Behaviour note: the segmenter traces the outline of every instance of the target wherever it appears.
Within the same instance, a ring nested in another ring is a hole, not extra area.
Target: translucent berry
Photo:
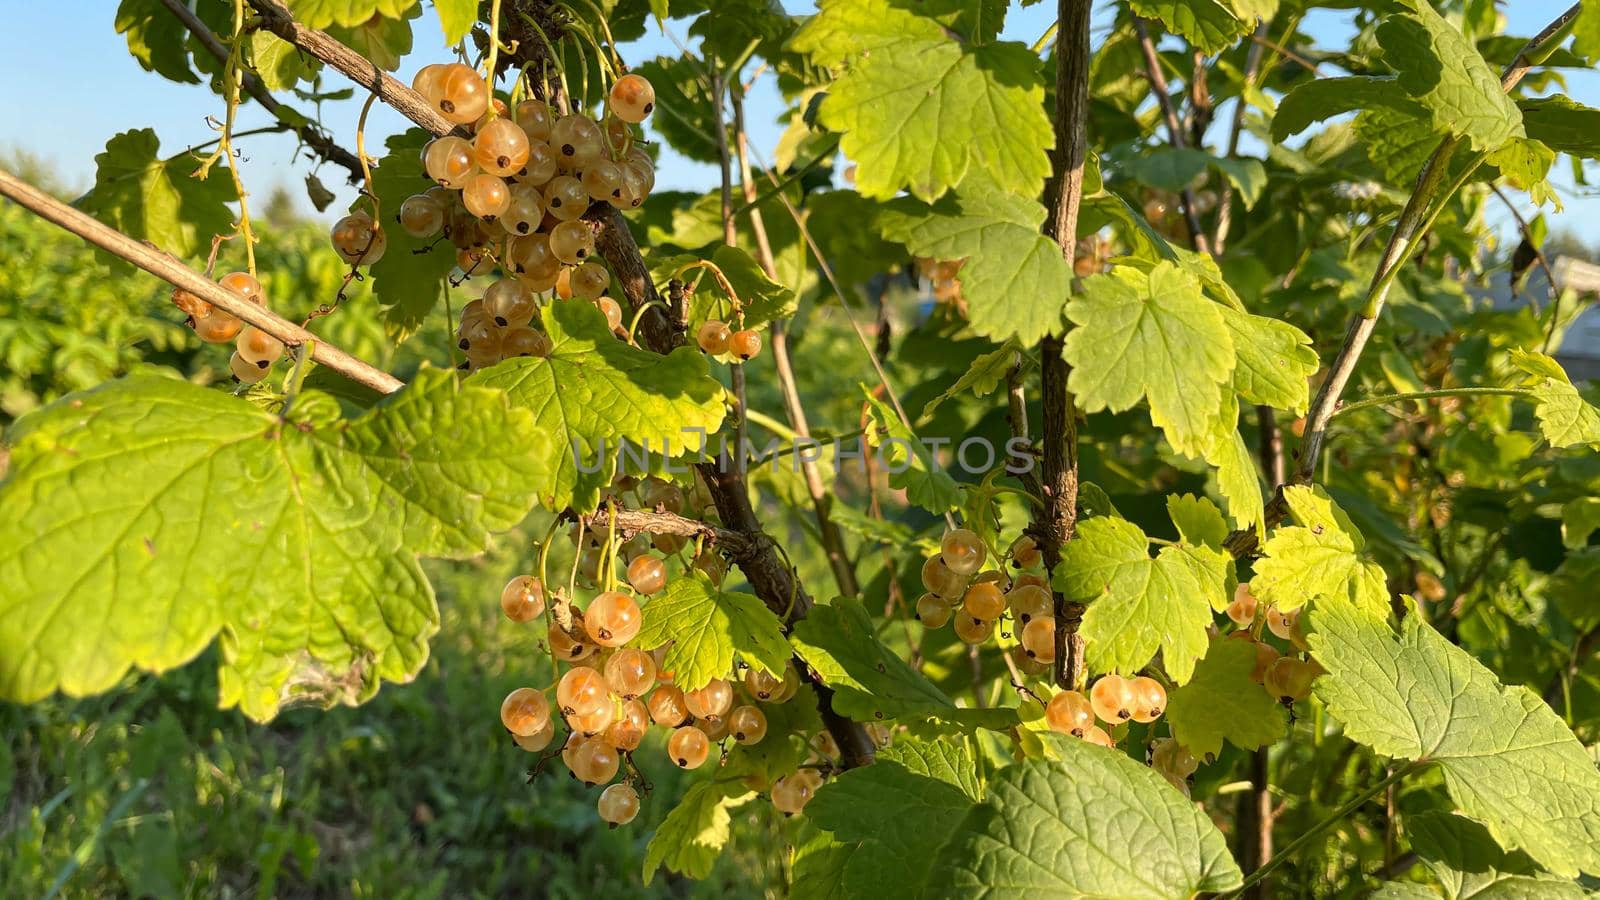
[[[918,600],[915,607],[915,614],[917,618],[925,627],[935,629],[941,628],[950,620],[953,610],[949,603],[939,596],[930,592],[922,595]]]
[[[589,261],[582,264],[572,271],[570,277],[570,285],[573,296],[582,299],[596,299],[603,295],[610,282],[610,275],[605,267],[593,261]]]
[[[580,218],[590,205],[590,197],[582,182],[578,179],[565,175],[558,175],[545,186],[544,193],[548,212],[554,217],[563,221],[571,221]]]
[[[587,164],[582,173],[581,182],[591,200],[612,202],[621,201],[623,194],[623,170],[619,165],[607,159],[596,159]]]
[[[267,369],[284,354],[284,345],[276,339],[253,326],[248,326],[241,331],[235,341],[237,354],[242,360],[263,370]]]
[[[522,237],[514,238],[511,242],[508,255],[514,271],[519,275],[546,276],[553,278],[560,270],[561,264],[551,250],[548,238],[544,233],[537,232]]]
[[[771,795],[773,806],[786,815],[792,815],[800,813],[813,797],[819,784],[819,776],[815,775],[814,770],[804,770],[779,779],[773,784]]]
[[[178,288],[174,288],[171,293],[171,299],[174,305],[190,317],[196,320],[207,317],[214,309],[210,304],[191,292]]]
[[[1105,722],[1115,725],[1131,719],[1138,700],[1130,681],[1115,674],[1106,674],[1091,687],[1090,698],[1095,715]]]
[[[926,589],[949,599],[962,598],[968,579],[951,571],[944,563],[940,556],[934,556],[924,563],[921,573],[922,582]]]
[[[520,357],[548,357],[553,350],[553,346],[548,336],[536,329],[524,326],[507,330],[501,342],[501,353],[505,358]]]
[[[1053,662],[1056,656],[1055,641],[1055,620],[1049,617],[1037,617],[1023,627],[1020,639],[1022,646],[1029,657],[1043,663]]]
[[[538,187],[523,182],[511,187],[510,202],[499,220],[506,233],[517,235],[528,235],[537,230],[545,215],[544,199]]]
[[[346,263],[365,266],[378,262],[384,254],[387,246],[387,238],[382,228],[365,212],[357,212],[340,219],[330,231],[331,243],[338,254]]]
[[[614,300],[607,296],[602,296],[593,301],[596,308],[601,311],[607,322],[609,328],[614,332],[620,331],[622,327],[622,311],[620,305]],[[676,552],[665,550],[663,552]]]
[[[462,196],[464,204],[469,212],[487,222],[494,222],[509,209],[512,197],[510,188],[502,178],[486,173],[479,173],[470,177],[463,189]]]
[[[466,65],[457,63],[447,65],[446,70],[439,75],[436,83],[437,97],[435,108],[448,120],[459,125],[475,122],[487,111],[490,97],[487,86],[476,70]]]
[[[683,693],[679,688],[670,684],[663,684],[652,691],[647,700],[647,706],[652,720],[658,725],[671,728],[678,727],[691,718]]]
[[[734,332],[731,336],[729,342],[729,351],[742,361],[747,361],[759,355],[762,345],[762,341],[760,333],[754,330],[747,329]]]
[[[653,657],[647,652],[633,648],[622,648],[615,653],[605,662],[604,673],[607,684],[614,693],[626,699],[632,699],[647,693],[655,682],[656,668]]]
[[[975,617],[963,610],[954,615],[954,630],[959,640],[967,644],[977,644],[987,640],[992,633],[994,624],[992,620],[982,620]]]
[[[604,151],[604,140],[602,131],[594,120],[580,113],[560,117],[553,125],[548,141],[562,166],[569,171],[581,170],[589,161],[602,157]]]
[[[979,582],[973,584],[966,590],[963,601],[963,610],[974,618],[985,621],[992,621],[999,618],[1006,608],[1005,596],[993,582]]]
[[[712,679],[707,685],[699,689],[686,692],[684,698],[689,712],[697,718],[710,719],[718,719],[728,712],[732,705],[734,696],[732,686],[724,679]]]
[[[1226,612],[1229,618],[1236,626],[1245,627],[1253,623],[1258,610],[1258,601],[1252,593],[1248,582],[1241,582],[1236,587],[1233,599],[1228,606]]]
[[[546,605],[544,589],[539,579],[530,575],[519,575],[510,580],[504,587],[501,597],[501,609],[508,619],[515,622],[527,622],[542,614]]]
[[[637,604],[628,596],[619,592],[609,591],[597,595],[585,611],[584,622],[589,635],[597,644],[607,647],[620,647],[634,638],[642,624],[642,614]]]
[[[1129,683],[1137,701],[1131,713],[1135,721],[1143,723],[1153,722],[1163,714],[1167,703],[1167,695],[1164,687],[1156,680],[1147,676],[1138,676]]]
[[[729,733],[741,744],[752,745],[760,743],[767,734],[767,722],[765,714],[757,707],[752,705],[745,705],[734,709],[728,718]]]
[[[534,140],[530,143],[528,159],[523,168],[513,177],[520,183],[536,186],[543,186],[559,174],[559,163],[553,150],[543,140]]]
[[[986,550],[982,541],[975,532],[963,527],[946,532],[941,542],[941,555],[947,567],[958,575],[972,575],[982,566],[986,556]]]
[[[427,176],[443,187],[459,190],[465,187],[469,178],[476,170],[476,158],[471,143],[461,137],[447,136],[432,141],[427,147],[424,157]]]
[[[1048,590],[1033,584],[1015,586],[1006,596],[1007,606],[1017,621],[1025,626],[1035,618],[1051,617],[1053,613],[1053,598]]]
[[[445,221],[445,210],[435,199],[424,194],[416,194],[403,201],[398,212],[398,220],[403,230],[413,237],[420,238],[427,238],[441,232]]]
[[[1078,691],[1063,691],[1052,696],[1046,707],[1045,713],[1047,725],[1053,730],[1058,732],[1082,737],[1088,729],[1094,727],[1094,711],[1090,700]]]
[[[630,73],[617,80],[612,87],[609,97],[610,108],[616,116],[626,122],[636,124],[641,122],[650,115],[654,108],[655,94],[653,88],[647,79],[639,75]]]
[[[537,731],[530,735],[513,735],[514,741],[518,747],[528,752],[540,752],[547,748],[554,738],[555,730],[553,720],[546,718],[544,726]]]
[[[611,703],[610,691],[603,676],[592,668],[575,667],[565,673],[558,684],[556,697],[558,705],[564,714],[582,716],[594,713]]]
[[[439,81],[448,69],[448,64],[431,64],[421,67],[413,78],[412,88],[431,104],[436,104],[441,94]]]
[[[234,352],[229,359],[230,372],[242,383],[247,385],[257,383],[266,377],[267,371],[242,358],[238,352]]]
[[[572,772],[579,780],[591,785],[609,782],[615,777],[620,766],[620,757],[615,749],[602,740],[588,740],[574,754]]]
[[[193,327],[197,336],[206,343],[221,344],[234,339],[243,328],[242,320],[220,309],[213,309],[208,316],[196,319]]]
[[[706,734],[697,727],[690,725],[677,728],[669,738],[667,747],[669,758],[682,769],[694,769],[703,764],[709,756],[710,742]]]
[[[1098,726],[1090,726],[1082,736],[1085,741],[1105,747],[1114,749],[1116,745],[1115,741],[1108,732]]]
[[[627,577],[630,585],[642,594],[650,595],[660,592],[665,586],[667,573],[665,563],[659,558],[647,555],[636,557],[628,566]]]
[[[1285,640],[1291,639],[1295,625],[1299,617],[1299,610],[1284,612],[1274,605],[1268,608],[1266,619],[1267,628],[1276,636]]]
[[[525,736],[534,734],[549,724],[550,718],[548,701],[542,692],[530,687],[522,687],[514,690],[507,695],[502,704],[501,717],[503,726],[513,734]]]
[[[1028,569],[1036,567],[1042,562],[1042,557],[1033,538],[1028,535],[1022,535],[1011,545],[1010,552],[1012,563],[1017,568]]]
[[[783,679],[781,673],[777,675],[752,667],[746,671],[744,680],[745,688],[752,696],[761,701],[771,700],[780,693],[783,685]]]
[[[719,355],[727,352],[732,334],[731,330],[724,322],[717,320],[708,320],[700,326],[696,334],[697,343],[703,352],[713,355]]]
[[[579,661],[597,652],[599,646],[585,641],[576,641],[558,624],[552,623],[547,632],[547,640],[551,653],[558,658],[573,662]]]
[[[503,178],[513,176],[526,166],[530,152],[530,142],[528,136],[517,123],[507,118],[495,118],[480,128],[474,140],[475,158],[477,165],[486,172]]]
[[[633,751],[641,744],[650,723],[650,717],[644,704],[637,700],[628,700],[622,704],[614,720],[601,736],[604,741],[620,751]]]
[[[1286,704],[1303,700],[1310,695],[1312,684],[1319,671],[1312,664],[1292,657],[1284,656],[1274,661],[1267,669],[1262,683],[1269,694]]]
[[[597,806],[601,819],[614,827],[627,824],[637,816],[640,805],[638,794],[633,787],[625,783],[619,783],[608,786],[600,796]]]

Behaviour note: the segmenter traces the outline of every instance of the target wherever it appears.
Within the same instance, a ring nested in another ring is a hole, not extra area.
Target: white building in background
[[[1551,261],[1551,268],[1560,289],[1570,291],[1583,310],[1568,329],[1555,355],[1574,381],[1600,380],[1600,305],[1596,301],[1600,293],[1600,265],[1562,255]],[[1491,276],[1488,291],[1495,307],[1502,308],[1526,304],[1532,297],[1543,309],[1550,301],[1550,294],[1543,269],[1535,264],[1526,274],[1520,290],[1513,295],[1508,271],[1502,268]],[[1570,295],[1565,302],[1573,302]]]

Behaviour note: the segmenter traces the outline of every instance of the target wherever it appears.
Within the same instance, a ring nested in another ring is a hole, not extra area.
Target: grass
[[[302,897],[556,897],[757,896],[774,892],[784,875],[771,815],[751,813],[707,881],[689,882],[661,873],[647,887],[640,876],[649,836],[692,777],[669,766],[657,740],[641,749],[640,760],[657,788],[634,824],[609,831],[594,813],[598,789],[583,789],[556,763],[529,785],[525,779],[537,756],[515,749],[497,722],[499,700],[514,686],[549,683],[537,630],[505,621],[498,613],[498,591],[518,562],[504,550],[472,563],[431,565],[444,617],[431,660],[411,685],[387,685],[362,708],[291,709],[266,726],[215,708],[215,650],[164,677],[130,676],[117,692],[78,701],[56,698],[28,707],[0,705],[0,896]]]

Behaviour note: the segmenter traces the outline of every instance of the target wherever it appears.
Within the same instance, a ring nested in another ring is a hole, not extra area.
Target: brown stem
[[[120,232],[29,185],[7,171],[0,170],[0,194],[59,227],[242,320],[291,347],[312,343],[314,360],[360,384],[385,394],[404,388],[404,382],[352,356],[264,307],[246,300],[157,249]]]
[[[732,204],[732,167],[723,108],[723,101],[727,88],[721,72],[712,74],[711,83],[713,98],[713,121],[718,151],[720,182],[719,194],[725,246],[737,247],[737,231]],[[730,366],[731,382],[734,399],[734,422],[736,449],[734,456],[735,464],[742,467],[745,459],[744,449],[748,444],[748,424],[745,412],[747,404],[746,377],[744,362],[735,362]],[[742,328],[742,311],[738,311],[739,327]]]
[[[319,156],[348,170],[351,185],[363,181],[362,165],[356,156],[338,145],[320,128],[311,124],[294,124],[305,121],[307,117],[279,102],[258,76],[250,72],[244,72],[242,83],[243,89],[266,110],[300,138],[303,143]],[[220,62],[227,62],[229,50],[214,33],[180,0],[161,0],[162,4],[188,29],[205,49]]]
[[[1274,814],[1271,795],[1267,787],[1269,783],[1268,748],[1262,747],[1253,752],[1249,759],[1251,790],[1240,796],[1237,813],[1240,867],[1247,875],[1271,859],[1273,852],[1273,828]],[[1267,895],[1264,884],[1259,883],[1243,896],[1259,900]]]
[[[260,16],[263,27],[330,66],[361,86],[376,93],[381,100],[436,136],[446,135],[456,127],[441,115],[423,98],[409,87],[386,73],[377,65],[326,33],[306,27],[294,19],[289,10],[277,0],[246,0]]]
[[[859,596],[860,590],[841,532],[830,514],[832,499],[815,460],[804,454],[798,454],[797,458],[808,494],[811,499],[821,541],[837,586],[844,596]],[[809,440],[811,436],[808,420],[799,392],[790,357],[786,321],[779,319],[769,324],[769,343],[787,419],[799,442]],[[755,200],[756,190],[748,153],[748,138],[744,125],[742,96],[737,90],[730,95],[735,135],[735,148],[740,171],[740,179],[746,205]],[[770,279],[777,280],[777,271],[762,213],[758,208],[750,207],[748,215],[755,241],[757,262]]]
[[[812,602],[784,562],[750,506],[747,487],[738,472],[723,472],[716,463],[699,466],[727,529],[743,532],[754,542],[746,553],[732,556],[764,603],[791,623],[803,617]],[[683,335],[666,315],[647,268],[626,223],[617,210],[603,203],[594,205],[584,216],[595,229],[597,250],[613,272],[614,282],[633,312],[640,313],[640,343],[655,352],[666,354],[683,341]],[[248,0],[264,16],[272,32],[377,92],[379,98],[437,136],[448,133],[453,127],[415,92],[384,74],[351,49],[325,34],[300,25],[276,0]],[[844,766],[851,767],[871,763],[876,749],[863,727],[833,712],[831,689],[797,659],[797,665],[813,686],[824,723],[840,747]]]
[[[1144,59],[1147,76],[1163,115],[1171,143],[1174,147],[1183,148],[1187,146],[1186,137],[1171,100],[1170,90],[1161,66],[1160,60],[1144,20],[1136,17],[1134,24]],[[1203,253],[1209,253],[1209,242],[1195,211],[1193,193],[1187,186],[1180,190],[1182,212],[1195,249]]]
[[[1058,31],[1055,111],[1056,139],[1052,157],[1052,180],[1047,186],[1048,217],[1043,232],[1058,244],[1070,268],[1074,256],[1087,141],[1088,83],[1090,58],[1089,25],[1092,0],[1058,0]],[[1053,574],[1061,560],[1061,546],[1074,536],[1078,487],[1077,427],[1075,401],[1068,387],[1068,369],[1061,339],[1051,334],[1040,343],[1043,458],[1040,491],[1043,508],[1036,511],[1031,528],[1048,570]],[[1083,641],[1077,632],[1084,610],[1082,604],[1069,601],[1058,591],[1053,592],[1056,649],[1054,678],[1059,686],[1069,690],[1079,683],[1083,665]]]
[[[1228,157],[1237,156],[1247,105],[1244,96],[1244,89],[1252,85],[1259,71],[1266,46],[1258,40],[1253,42],[1247,53],[1246,66],[1242,74],[1240,94],[1236,99],[1229,128],[1229,137],[1226,152]],[[1231,224],[1234,189],[1231,181],[1223,179],[1217,208],[1218,212],[1212,244],[1215,253],[1220,256],[1223,252]],[[1253,34],[1258,38],[1265,38],[1270,30],[1271,20],[1263,20]]]

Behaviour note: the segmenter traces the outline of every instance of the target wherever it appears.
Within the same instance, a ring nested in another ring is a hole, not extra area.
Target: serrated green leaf
[[[1484,160],[1497,169],[1508,184],[1531,195],[1536,204],[1541,204],[1547,199],[1555,195],[1546,181],[1547,176],[1556,156],[1555,152],[1538,141],[1524,138],[1511,138],[1502,146],[1488,155]]]
[[[1136,673],[1161,651],[1166,672],[1179,684],[1188,680],[1197,661],[1205,652],[1213,606],[1220,602],[1226,575],[1227,557],[1207,547],[1164,547],[1154,560],[1149,556],[1147,536],[1136,525],[1123,519],[1096,517],[1081,523],[1076,537],[1062,547],[1062,564],[1055,569],[1051,585],[1071,600],[1088,605],[1079,632],[1084,637],[1086,662],[1094,672]]]
[[[166,160],[159,157],[159,140],[152,129],[141,129],[116,134],[97,157],[96,184],[74,204],[81,210],[137,240],[146,241],[180,258],[192,258],[209,248],[211,237],[233,233],[233,213],[227,204],[237,199],[231,180],[220,167],[204,180],[193,178],[199,160],[185,152]]]
[[[977,396],[986,396],[995,391],[1010,369],[1020,363],[1019,346],[1015,340],[1008,340],[1003,346],[991,352],[979,355],[952,386],[925,405],[920,415],[921,420],[929,419],[939,406],[950,399],[970,391]]]
[[[1226,425],[1207,449],[1204,458],[1216,468],[1218,490],[1227,503],[1228,514],[1238,529],[1246,529],[1264,521],[1264,502],[1261,489],[1261,481],[1255,457],[1237,427],[1238,414],[1236,409],[1232,416],[1224,420]]]
[[[1435,130],[1465,138],[1478,151],[1492,151],[1513,137],[1525,137],[1520,111],[1500,86],[1500,79],[1466,37],[1423,0],[1403,0],[1411,12],[1386,18],[1376,31],[1386,61],[1397,70],[1399,87],[1412,99],[1430,112]]]
[[[333,25],[350,27],[362,24],[375,17],[398,18],[417,4],[418,0],[288,0],[287,4],[300,22],[310,28],[323,29]],[[465,0],[434,0],[442,19],[451,7],[471,6],[474,15],[476,11],[476,3]]]
[[[651,127],[661,135],[672,148],[692,160],[705,163],[716,163],[719,159],[714,106],[709,89],[701,77],[701,69],[687,59],[659,56],[635,67],[633,71],[648,79],[656,91],[657,111],[652,118]]]
[[[1588,752],[1555,713],[1527,687],[1506,687],[1474,657],[1435,632],[1418,612],[1405,616],[1400,635],[1341,595],[1319,600],[1310,610],[1310,646],[1326,673],[1315,681],[1314,690],[1333,716],[1345,725],[1345,735],[1384,756],[1437,764],[1443,772],[1446,788],[1459,811],[1485,824],[1502,848],[1524,851],[1551,871],[1564,876],[1600,873],[1600,774]]]
[[[1309,380],[1318,370],[1319,362],[1308,335],[1287,322],[1224,308],[1222,314],[1231,336],[1237,356],[1237,364],[1232,373],[1232,387],[1245,402],[1303,414],[1309,405]]]
[[[939,897],[1011,897],[1018,896],[1156,898],[1167,899],[1228,890],[1242,884],[1242,875],[1228,852],[1226,842],[1206,815],[1153,771],[1121,753],[1080,740],[1051,735],[1061,763],[1033,760],[1005,767],[990,781],[988,798],[972,810],[940,853],[929,883]]]
[[[477,0],[434,0],[434,5],[439,16],[446,46],[453,46],[461,42],[477,20],[479,5]]]
[[[1511,363],[1527,375],[1523,383],[1532,389],[1536,416],[1542,434],[1554,447],[1563,448],[1579,445],[1600,447],[1600,410],[1584,400],[1559,364],[1549,356],[1515,348],[1511,352]]]
[[[796,651],[834,692],[834,710],[857,721],[869,722],[893,719],[918,720],[930,719],[992,729],[1006,729],[1017,722],[1015,709],[960,709],[946,694],[878,639],[872,621],[859,601],[840,597],[829,604],[814,607],[808,616],[796,624],[789,638]]]
[[[1205,546],[1221,550],[1229,530],[1220,510],[1207,498],[1187,494],[1183,495],[1172,494],[1166,497],[1167,512],[1185,543],[1198,546]]]
[[[309,78],[314,70],[295,46],[267,31],[256,31],[249,36],[249,64],[269,90],[275,91],[292,89],[302,78]]]
[[[757,329],[776,319],[792,316],[799,303],[793,291],[769,278],[750,254],[735,247],[719,245],[709,255],[710,261],[719,268],[740,300],[743,310],[743,327]],[[680,279],[693,289],[688,302],[688,330],[692,334],[708,319],[720,319],[734,328],[740,327],[733,314],[732,301],[720,282],[707,269],[696,267],[682,274]],[[652,256],[647,259],[653,281],[662,289],[679,270],[700,260],[698,256],[687,254],[674,254],[667,256]]]
[[[1441,137],[1435,129],[1426,110],[1416,104],[1369,107],[1356,117],[1353,126],[1357,138],[1365,147],[1368,158],[1382,170],[1392,184],[1410,187],[1426,161],[1438,146]]]
[[[939,21],[913,12],[894,0],[821,0],[818,13],[793,37],[790,47],[823,66],[845,66],[822,103],[818,116],[823,126],[843,134],[841,149],[858,164],[857,189],[869,198],[888,199],[904,188],[925,202],[937,198],[975,174],[1001,190],[1027,197],[1035,196],[1049,171],[1048,152],[1055,139],[1043,106],[1043,84],[1038,57],[1018,43],[965,44],[948,33]]]
[[[913,254],[932,258],[967,260],[959,274],[972,331],[1000,342],[1012,337],[1029,346],[1048,334],[1059,333],[1072,275],[1058,245],[1039,233],[1046,210],[1028,197],[994,191],[964,190],[931,206],[904,199],[887,206],[880,217],[882,232],[887,239],[904,244]]]
[[[1122,411],[1147,398],[1151,409],[1151,418],[1178,452],[1195,457],[1210,443],[1223,403],[1223,388],[1236,364],[1234,342],[1218,306],[1202,294],[1198,280],[1171,262],[1162,262],[1146,273],[1129,266],[1118,267],[1113,274],[1089,277],[1067,306],[1067,317],[1077,326],[1067,333],[1063,355],[1072,367],[1069,384],[1083,411]]]
[[[615,457],[625,443],[636,449],[647,443],[659,452],[669,440],[674,455],[699,452],[704,436],[720,428],[725,412],[721,385],[709,376],[709,363],[698,349],[683,346],[664,357],[625,344],[613,337],[602,313],[589,303],[556,301],[544,309],[541,319],[554,347],[546,358],[514,358],[472,375],[468,381],[506,390],[513,404],[530,408],[536,414],[537,434],[532,443],[532,461],[523,483],[535,490],[547,509],[560,510],[570,506],[591,510],[598,502],[598,487],[610,475],[600,464]],[[600,472],[580,472],[580,460],[586,470],[600,467]]]
[[[1389,614],[1388,591],[1382,569],[1364,558],[1364,539],[1344,512],[1321,487],[1300,485],[1287,487],[1283,491],[1293,525],[1279,526],[1262,546],[1264,557],[1256,563],[1252,590],[1258,598],[1288,612],[1322,595],[1348,598],[1369,615],[1383,621]]]
[[[962,743],[952,740],[928,740],[902,739],[880,753],[874,765],[849,771],[821,787],[804,814],[845,846],[841,851],[848,856],[842,868],[842,890],[845,895],[887,898],[915,898],[927,895],[927,876],[937,857],[932,850],[941,846],[982,796],[972,758]]]
[[[731,810],[756,796],[738,785],[720,781],[702,781],[693,785],[662,822],[648,844],[643,870],[644,883],[648,885],[661,865],[690,878],[702,879],[707,877],[730,836]]]
[[[716,678],[728,678],[734,667],[735,652],[754,668],[781,675],[791,654],[779,618],[754,595],[725,591],[697,571],[670,581],[665,591],[643,606],[643,622],[637,640],[640,647],[656,648],[670,644],[663,661],[663,669],[674,672],[675,683],[685,691],[698,690]]]
[[[125,35],[130,53],[146,71],[152,71],[172,81],[196,85],[202,81],[192,70],[186,43],[188,32],[160,0],[122,0],[117,9],[114,26],[117,33]]]
[[[959,489],[954,479],[923,442],[904,425],[890,406],[875,395],[863,384],[862,391],[872,411],[874,426],[865,436],[868,443],[877,448],[884,459],[891,488],[906,490],[907,499],[913,504],[936,514],[941,514],[957,508],[960,496]]]
[[[1588,545],[1590,536],[1600,525],[1600,497],[1581,497],[1568,501],[1564,506],[1562,512],[1562,528],[1563,544],[1570,549],[1580,549]]]
[[[354,26],[330,26],[329,33],[378,67],[391,72],[397,69],[402,58],[412,50],[413,36],[409,20],[421,17],[421,6],[414,6],[398,17],[391,18],[376,16]]]
[[[1314,79],[1297,85],[1281,100],[1272,120],[1271,129],[1273,140],[1281,142],[1305,129],[1314,123],[1354,110],[1401,106],[1410,110],[1421,109],[1411,102],[1395,77],[1346,76]]]
[[[1591,159],[1600,158],[1600,110],[1578,103],[1563,95],[1525,99],[1518,102],[1529,138],[1537,140],[1553,150]],[[1585,6],[1585,14],[1589,15],[1600,6],[1592,8]],[[1600,21],[1600,13],[1594,13],[1593,18]]]
[[[422,666],[439,614],[415,555],[460,556],[481,552],[489,534],[520,522],[533,498],[521,480],[534,420],[496,392],[458,386],[452,373],[424,369],[410,386],[354,420],[314,428],[318,407],[338,408],[327,396],[306,392],[296,403],[297,421],[286,426],[248,401],[182,382],[147,378],[119,381],[68,398],[32,416],[16,430],[10,475],[0,490],[0,576],[8,587],[0,606],[0,695],[28,702],[58,690],[77,696],[107,690],[131,668],[159,672],[183,664],[222,633],[221,702],[258,719],[270,718],[284,702],[358,703],[376,691],[380,680],[407,680]],[[106,597],[116,597],[117,613],[106,616]]]
[[[1198,758],[1214,758],[1220,754],[1224,739],[1241,749],[1250,750],[1271,744],[1284,736],[1287,730],[1287,711],[1250,677],[1257,659],[1251,642],[1216,637],[1210,643],[1191,680],[1169,694],[1166,716],[1174,738]]]
[[[388,334],[397,340],[404,340],[419,330],[446,291],[445,280],[455,264],[453,248],[447,241],[426,251],[436,241],[431,238],[413,238],[394,219],[405,198],[423,192],[434,185],[427,177],[420,162],[423,149],[432,136],[418,127],[388,137],[385,155],[373,173],[373,188],[380,202],[388,248],[383,257],[370,267],[369,276]],[[364,201],[357,200],[356,206],[362,208]]]
[[[1586,57],[1592,62],[1600,62],[1600,6],[1584,3],[1573,28],[1573,39],[1572,50]]]
[[[1484,826],[1465,817],[1434,809],[1406,816],[1405,830],[1413,849],[1438,878],[1448,900],[1529,900],[1580,900],[1588,895],[1577,885],[1544,872],[1522,852],[1505,853]]]
[[[1179,191],[1189,186],[1208,168],[1215,169],[1233,184],[1246,208],[1252,208],[1267,184],[1266,169],[1259,160],[1236,157],[1217,157],[1197,148],[1159,147],[1143,156],[1133,158],[1124,164],[1123,169],[1131,177],[1148,185],[1171,191]]]
[[[1261,4],[1252,0],[1131,0],[1130,5],[1135,14],[1147,18],[1159,20],[1166,28],[1184,37],[1199,50],[1209,54],[1225,49],[1251,29],[1260,15]]]

